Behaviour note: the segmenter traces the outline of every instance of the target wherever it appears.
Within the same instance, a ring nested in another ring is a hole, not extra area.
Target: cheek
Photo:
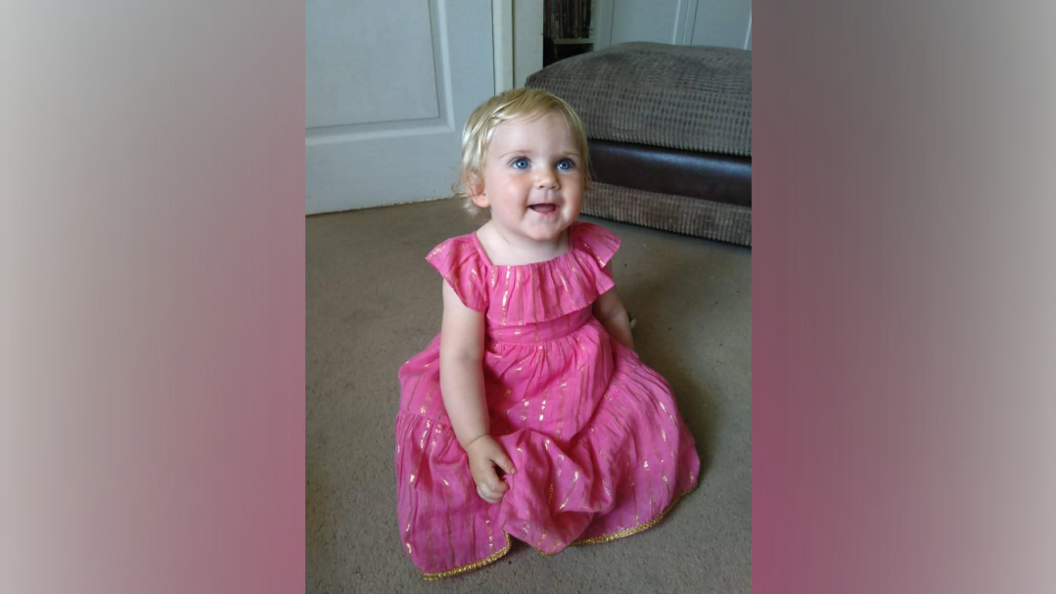
[[[518,200],[524,197],[530,188],[530,183],[523,178],[513,177],[511,176],[501,182],[500,186],[504,195],[513,200]]]
[[[564,184],[564,188],[569,194],[576,195],[581,198],[584,191],[585,183],[582,176],[577,176],[573,177],[569,177]]]

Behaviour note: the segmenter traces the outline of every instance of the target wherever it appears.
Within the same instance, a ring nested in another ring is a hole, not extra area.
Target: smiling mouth
[[[535,212],[542,214],[548,214],[554,212],[557,208],[557,204],[535,204],[528,207]]]

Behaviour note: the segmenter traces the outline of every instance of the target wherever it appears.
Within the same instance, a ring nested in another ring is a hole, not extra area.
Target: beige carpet
[[[443,240],[475,229],[454,201],[448,200],[309,217],[306,221],[306,520],[307,592],[319,592],[613,592],[751,592],[751,250],[747,248],[586,217],[616,232],[624,241],[615,261],[615,278],[625,304],[638,321],[634,333],[639,356],[668,379],[675,390],[682,415],[697,441],[702,463],[701,487],[681,501],[660,524],[643,533],[606,544],[571,547],[556,557],[544,558],[516,539],[509,555],[489,567],[440,582],[424,582],[401,548],[396,525],[393,422],[399,399],[397,367],[425,346],[441,327],[441,278],[423,259],[429,249]]]

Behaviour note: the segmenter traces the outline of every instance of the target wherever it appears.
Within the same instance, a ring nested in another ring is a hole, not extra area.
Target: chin
[[[560,224],[555,224],[554,226],[546,228],[536,228],[531,230],[529,234],[532,239],[539,241],[550,241],[558,239],[570,226],[570,222],[563,222]]]

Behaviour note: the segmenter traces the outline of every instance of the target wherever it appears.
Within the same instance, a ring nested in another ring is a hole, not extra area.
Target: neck
[[[490,245],[489,256],[495,265],[508,264],[516,265],[548,260],[563,254],[568,248],[568,229],[566,228],[558,237],[551,241],[536,241],[509,233],[505,233],[496,225],[489,223],[483,226],[478,233],[478,237],[484,239],[486,244]]]
[[[528,253],[551,252],[555,254],[562,251],[563,246],[566,244],[567,228],[553,240],[549,241],[538,241],[514,235],[508,235],[496,226],[493,226],[493,230],[498,238],[505,246],[514,251]]]

